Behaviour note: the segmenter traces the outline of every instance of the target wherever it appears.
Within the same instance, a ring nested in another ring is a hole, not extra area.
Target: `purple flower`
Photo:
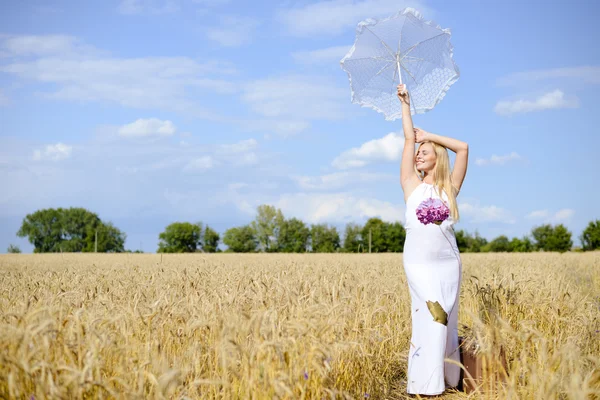
[[[439,199],[430,198],[423,201],[416,209],[416,215],[420,222],[426,225],[432,223],[439,225],[445,220],[447,219],[450,214],[450,211],[446,203]]]
[[[308,372],[306,371],[305,370],[304,375],[305,380],[308,380],[309,376]]]

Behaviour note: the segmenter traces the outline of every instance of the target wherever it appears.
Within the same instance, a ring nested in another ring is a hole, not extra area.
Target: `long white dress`
[[[431,198],[440,198],[435,187],[427,183],[421,183],[410,195],[406,203],[406,214],[405,218],[406,240],[404,245],[403,260],[411,297],[412,332],[408,362],[407,385],[407,393],[433,395],[443,393],[447,385],[453,387],[459,385],[460,367],[444,361],[445,357],[459,362],[457,319],[462,266],[453,228],[454,221],[451,215],[440,225],[421,223],[417,218],[416,209],[422,201]],[[447,325],[434,320],[433,314],[427,306],[427,301],[438,302],[447,314]],[[444,191],[441,198],[448,203],[447,195]]]

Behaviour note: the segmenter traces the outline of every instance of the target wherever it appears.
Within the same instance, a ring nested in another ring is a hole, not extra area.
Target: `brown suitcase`
[[[460,358],[464,368],[461,372],[459,387],[458,389],[467,393],[471,393],[477,390],[483,392],[491,389],[498,383],[505,381],[507,370],[507,364],[505,355],[503,349],[500,347],[493,352],[493,356],[489,354],[485,355],[478,352],[478,346],[475,340],[466,340],[462,337],[459,337]]]

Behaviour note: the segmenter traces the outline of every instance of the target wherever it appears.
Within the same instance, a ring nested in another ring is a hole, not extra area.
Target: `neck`
[[[426,183],[432,184],[436,183],[434,181],[434,177],[430,174],[425,174],[422,181]]]

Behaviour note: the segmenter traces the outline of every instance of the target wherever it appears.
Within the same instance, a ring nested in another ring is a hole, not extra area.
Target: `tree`
[[[359,247],[362,247],[362,251],[364,251],[363,241],[361,237],[361,232],[362,228],[358,225],[354,223],[348,223],[345,228],[344,236],[343,247],[344,252],[350,253],[359,252]]]
[[[104,240],[103,244],[99,244],[98,251],[104,251],[119,252],[124,251],[125,234],[109,223],[105,225],[96,214],[82,208],[71,208],[67,209],[59,208],[57,209],[43,209],[27,215],[24,219],[17,235],[21,237],[27,236],[30,243],[34,245],[34,253],[57,252],[91,252],[95,250],[96,233],[98,232],[98,240]]]
[[[533,244],[531,240],[528,236],[524,236],[522,239],[516,238],[516,237],[512,239],[509,245],[511,253],[512,252],[531,252],[534,248]]]
[[[365,224],[362,229],[361,235],[363,239],[364,245],[366,250],[374,253],[383,252],[387,252],[387,242],[385,237],[386,229],[385,223],[379,218],[370,218]],[[369,241],[370,243],[370,249],[369,246]]]
[[[532,235],[535,241],[535,248],[538,250],[564,252],[570,250],[573,244],[571,238],[571,234],[564,225],[560,224],[554,227],[548,224],[533,228]]]
[[[267,205],[260,205],[257,209],[257,215],[255,221],[252,222],[252,226],[259,244],[263,251],[268,252],[277,251],[277,239],[280,235],[280,231],[284,222],[284,218],[281,210],[277,209],[273,206]]]
[[[60,252],[60,245],[63,239],[62,235],[61,216],[61,211],[54,209],[43,209],[27,215],[24,219],[16,236],[23,237],[27,236],[30,243],[34,245],[34,253],[56,252]]]
[[[387,252],[403,252],[404,244],[406,236],[406,232],[402,224],[398,222],[388,223],[384,224],[384,233],[386,245]]]
[[[549,248],[548,247],[548,241],[550,237],[553,233],[553,229],[550,224],[546,224],[538,227],[534,227],[531,234],[535,242],[534,246],[536,250],[541,250],[550,251],[545,249]]]
[[[201,223],[194,224],[187,222],[174,222],[166,227],[165,231],[159,234],[159,244],[158,253],[182,253],[195,252],[202,248],[202,227]]]
[[[497,237],[487,244],[487,251],[496,252],[507,252],[511,251],[510,244],[508,237],[504,235],[500,235],[502,236]]]
[[[8,246],[7,253],[16,254],[21,253],[21,251],[19,247],[15,245],[11,244]]]
[[[311,226],[311,248],[313,253],[332,253],[337,251],[340,247],[340,238],[336,228],[332,226],[331,228],[326,224],[317,224]]]
[[[555,225],[553,234],[548,241],[548,245],[549,251],[553,251],[564,252],[568,251],[572,248],[573,244],[571,237],[572,237],[571,232],[562,224],[560,224],[556,226]]]
[[[590,222],[580,237],[581,242],[585,251],[592,250],[600,249],[600,220],[596,220]]]
[[[288,253],[303,253],[307,251],[310,235],[310,230],[303,221],[295,218],[284,221],[281,228],[277,239],[278,251]]]
[[[204,230],[202,244],[202,248],[204,252],[212,253],[217,252],[218,246],[220,239],[220,237],[218,233],[208,226],[206,226]]]
[[[455,232],[455,236],[458,248],[461,253],[469,251],[470,244],[473,239],[468,233],[463,230],[460,230]]]
[[[474,236],[469,241],[469,245],[468,252],[481,252],[487,244],[488,242],[485,238],[481,237],[477,231],[476,231]]]
[[[86,237],[86,246],[82,251],[89,252],[94,252],[96,249],[96,233],[97,235],[97,252],[108,252],[112,253],[123,252],[125,251],[124,244],[125,246],[126,235],[118,229],[111,223],[100,223],[95,230],[91,228]]]
[[[224,234],[223,240],[224,244],[228,246],[230,252],[243,253],[255,252],[257,250],[258,242],[254,230],[251,226],[246,225],[246,226],[230,228]]]

